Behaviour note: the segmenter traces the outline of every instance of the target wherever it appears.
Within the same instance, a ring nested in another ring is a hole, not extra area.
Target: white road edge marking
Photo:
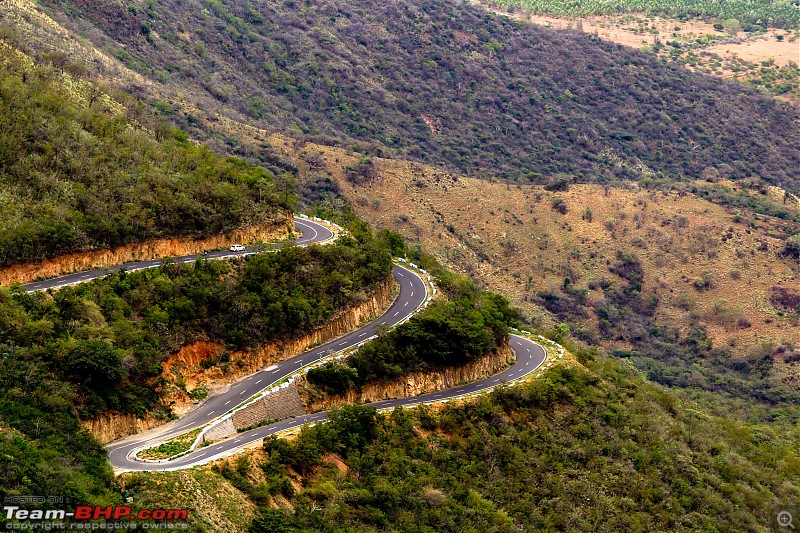
[[[299,426],[305,422],[321,420],[325,416],[318,413],[319,414],[310,415],[304,419],[301,423],[298,419],[292,424],[284,429],[292,429]],[[500,378],[504,381],[509,377],[513,377],[516,373],[512,371],[504,375],[498,376],[498,380],[497,379],[492,380],[492,383],[496,383],[502,380]],[[196,460],[191,463],[195,464],[197,459],[199,459],[206,456],[207,451],[195,456]],[[482,392],[480,391],[491,389],[492,385],[487,385],[473,392]],[[223,442],[213,449],[217,450],[224,448],[224,443]],[[392,402],[381,402],[375,405],[391,405]],[[431,398],[438,398],[442,397],[444,393],[438,393]],[[529,366],[531,360],[533,359],[529,355],[529,359],[526,363],[526,366]],[[463,387],[462,389],[457,389],[456,392],[459,393],[466,391]],[[239,443],[244,439],[240,438],[233,441],[235,443]],[[179,465],[177,468],[184,468],[189,463]],[[139,443],[132,443],[125,446],[126,447],[138,444]],[[518,341],[514,343],[522,347],[522,344]],[[177,429],[180,429],[188,426],[192,424],[187,424]],[[277,368],[272,372],[273,374],[281,369]],[[247,380],[251,379],[256,376],[251,376],[247,378]],[[212,458],[219,456],[212,453]],[[408,302],[404,302],[404,307],[408,305]],[[211,411],[209,415],[214,413],[216,411]],[[527,352],[530,352],[530,349],[526,348]],[[520,375],[523,375],[524,373],[520,371]],[[367,335],[364,332],[361,336]],[[260,379],[257,383],[261,383]],[[185,461],[181,461],[181,463],[185,463]],[[395,315],[399,314],[397,311]],[[347,343],[343,342],[342,345]],[[411,405],[417,405],[415,404],[408,404]],[[297,362],[303,362],[301,360]],[[275,368],[276,365],[271,368]],[[245,391],[242,391],[242,395]]]

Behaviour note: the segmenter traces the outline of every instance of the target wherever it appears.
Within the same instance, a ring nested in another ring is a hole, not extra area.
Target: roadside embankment
[[[159,391],[162,404],[170,406],[173,413],[180,416],[191,410],[195,402],[187,393],[200,386],[204,387],[212,394],[220,391],[240,377],[248,375],[271,364],[285,360],[304,352],[311,347],[328,341],[355,330],[361,324],[377,317],[391,305],[395,292],[395,282],[391,276],[378,289],[358,304],[335,315],[325,324],[299,337],[267,343],[251,350],[229,351],[222,344],[205,340],[199,340],[182,348],[167,358],[162,365],[163,371],[158,379],[163,383]],[[167,421],[149,417],[142,419],[132,414],[110,413],[97,418],[85,421],[84,425],[103,443],[151,429]],[[208,361],[218,361],[209,367]]]
[[[130,261],[201,253],[205,249],[228,248],[231,244],[261,241],[269,242],[289,237],[294,230],[293,214],[287,211],[276,216],[276,218],[256,225],[240,228],[227,233],[197,239],[189,237],[169,237],[133,243],[111,249],[101,249],[62,255],[37,262],[13,265],[0,269],[0,285],[10,285],[15,282],[28,283],[43,278],[117,265]]]
[[[405,398],[448,389],[489,377],[498,373],[514,360],[514,353],[506,343],[497,350],[486,355],[475,361],[456,366],[443,368],[425,372],[415,372],[393,379],[369,383],[359,388],[354,388],[343,394],[330,395],[309,384],[305,376],[300,376],[297,382],[298,390],[305,405],[307,414],[330,409],[345,404],[361,404],[390,399]]]

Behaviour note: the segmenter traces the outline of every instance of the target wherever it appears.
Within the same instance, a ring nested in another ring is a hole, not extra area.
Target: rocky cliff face
[[[275,219],[258,225],[237,229],[228,234],[216,235],[201,239],[183,237],[165,238],[130,244],[112,249],[105,249],[64,255],[34,263],[19,264],[0,269],[0,284],[9,285],[15,282],[28,283],[42,277],[49,277],[96,268],[101,268],[135,260],[146,260],[161,257],[187,255],[201,252],[205,249],[226,248],[235,243],[248,243],[256,241],[272,241],[288,237],[294,229],[292,214],[287,211]]]
[[[269,365],[289,358],[304,352],[311,346],[326,342],[354,330],[361,324],[378,316],[390,306],[395,293],[395,282],[390,276],[385,283],[369,298],[350,308],[339,313],[324,325],[300,337],[263,345],[253,350],[228,352],[222,344],[206,341],[198,341],[184,347],[174,354],[170,355],[163,365],[162,377],[167,380],[159,392],[163,404],[171,406],[174,413],[181,415],[189,411],[195,403],[186,393],[203,384],[211,393],[220,392],[238,378],[252,373]],[[83,423],[100,441],[106,442],[153,428],[166,421],[149,418],[139,419],[132,415],[112,413]],[[227,360],[205,369],[201,367],[202,360]],[[180,388],[178,382],[184,384]]]
[[[167,422],[166,421],[149,417],[141,419],[132,414],[110,413],[98,417],[94,419],[83,422],[83,425],[92,432],[97,439],[103,443],[107,443],[119,438],[143,432]]]
[[[298,379],[298,389],[305,404],[307,413],[322,411],[343,404],[361,404],[390,399],[410,397],[427,393],[444,390],[491,376],[499,372],[513,361],[514,354],[507,344],[495,352],[486,355],[479,360],[455,367],[441,369],[436,371],[412,373],[396,379],[368,384],[361,390],[352,390],[342,395],[327,395],[312,387],[303,376]]]

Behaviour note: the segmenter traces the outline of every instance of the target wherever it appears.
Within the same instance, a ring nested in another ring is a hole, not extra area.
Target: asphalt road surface
[[[156,267],[161,264],[162,258],[144,261],[130,262],[119,265],[67,275],[31,283],[24,285],[28,292],[32,292],[84,282],[104,276],[111,272],[116,272],[124,269],[130,271]],[[302,232],[302,236],[294,241],[297,245],[305,245],[327,241],[334,236],[333,232],[326,227],[311,220],[295,217],[294,221],[296,228]],[[197,258],[219,259],[246,255],[256,253],[253,249],[249,247],[241,252],[233,252],[229,250],[225,250],[210,252],[205,256],[201,254],[186,255],[173,258],[177,263],[193,263]]]
[[[359,329],[295,357],[270,366],[231,384],[222,392],[208,398],[180,419],[154,429],[111,443],[107,446],[111,463],[116,471],[174,470],[188,468],[207,463],[276,432],[326,420],[327,414],[322,412],[285,420],[245,432],[221,442],[197,450],[175,460],[161,463],[143,462],[133,458],[132,452],[150,443],[155,444],[204,425],[303,367],[336,352],[353,346],[375,335],[380,327],[393,326],[407,317],[428,298],[425,284],[414,272],[396,265],[391,272],[400,287],[399,294],[389,309],[382,316]],[[502,372],[489,378],[443,391],[413,397],[376,402],[369,405],[382,409],[448,399],[493,388],[504,382],[520,378],[534,371],[545,362],[546,352],[540,345],[526,338],[512,335],[509,343],[516,355],[515,364]],[[160,266],[161,258],[147,261],[131,262],[111,267],[72,274],[24,285],[29,292],[49,289],[92,280],[123,269],[130,271]],[[295,217],[295,225],[303,234],[295,241],[299,246],[326,241],[334,237],[332,230],[311,220]],[[219,259],[257,253],[251,247],[242,252],[220,251],[208,253],[206,259]],[[189,263],[204,255],[195,254],[173,258],[177,262]]]
[[[204,408],[201,415],[194,416],[197,411],[191,413],[177,422],[174,427],[153,435],[135,435],[124,440],[113,443],[108,446],[110,460],[115,471],[159,471],[185,469],[204,464],[233,453],[240,448],[275,433],[307,424],[319,423],[327,419],[327,414],[322,412],[285,420],[244,432],[226,440],[200,449],[174,460],[161,463],[146,463],[133,459],[131,453],[150,439],[164,440],[165,436],[181,433],[198,426],[216,416]],[[546,360],[546,352],[540,345],[526,338],[512,335],[509,343],[516,356],[515,364],[502,372],[489,378],[446,390],[413,397],[381,401],[367,404],[381,409],[445,400],[493,388],[505,382],[521,378],[539,368]],[[279,364],[280,368],[268,374],[264,371],[251,375],[246,381],[252,382],[267,375],[274,381],[296,369],[298,359],[308,362],[310,357],[318,357],[318,349]],[[326,348],[333,344],[352,341],[352,335],[362,336],[363,328],[328,344]],[[401,302],[406,302],[401,290],[401,294],[390,311],[368,326],[375,328],[374,324],[383,320]],[[215,401],[216,406],[230,395],[226,394]],[[398,268],[394,272],[395,276],[403,270]],[[193,422],[186,422],[191,417]]]
[[[178,460],[163,464],[143,463],[128,457],[130,452],[150,442],[162,442],[171,437],[202,426],[220,416],[294,372],[333,353],[353,346],[377,334],[379,327],[392,326],[404,319],[427,299],[427,291],[424,283],[416,274],[402,267],[394,266],[392,273],[400,288],[398,295],[389,309],[382,316],[359,329],[306,352],[268,367],[233,383],[224,392],[208,398],[194,409],[179,419],[164,426],[117,441],[108,445],[110,460],[115,469],[144,470],[163,470],[178,464]],[[202,461],[203,454],[213,446],[186,456],[182,464],[193,466],[196,460]],[[240,447],[238,437],[235,445],[232,438],[229,444],[234,448]]]

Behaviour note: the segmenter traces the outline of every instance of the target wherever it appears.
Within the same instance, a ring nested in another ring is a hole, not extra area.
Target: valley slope
[[[296,2],[202,1],[156,0],[138,8],[117,0],[101,3],[78,0],[46,3],[61,22],[148,79],[149,84],[131,83],[128,89],[142,97],[162,96],[156,107],[166,116],[196,134],[217,130],[218,114],[253,125],[350,145],[375,153],[392,154],[447,166],[474,176],[494,176],[537,183],[543,176],[564,172],[579,180],[605,182],[615,179],[694,179],[710,168],[734,179],[755,178],[797,191],[800,148],[795,133],[798,109],[728,82],[691,73],[683,67],[577,32],[558,32],[491,14],[477,7],[448,1],[373,3],[365,0],[343,6],[326,1],[302,6]]]

